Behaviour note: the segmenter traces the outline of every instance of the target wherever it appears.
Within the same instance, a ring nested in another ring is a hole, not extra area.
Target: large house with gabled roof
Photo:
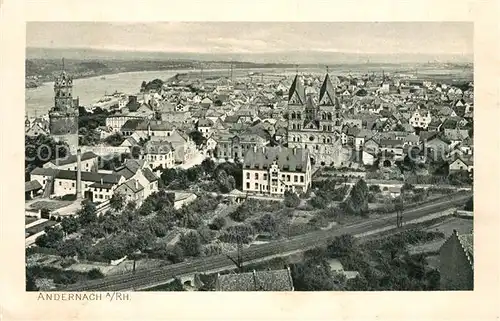
[[[265,194],[278,196],[282,195],[287,191],[291,191],[297,193],[305,193],[311,187],[311,178],[312,174],[310,157],[307,149],[280,147],[263,147],[259,148],[255,147],[249,150],[245,155],[243,162],[243,192],[259,194]]]

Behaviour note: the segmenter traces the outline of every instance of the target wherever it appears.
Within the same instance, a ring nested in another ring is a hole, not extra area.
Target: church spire
[[[320,89],[319,104],[321,105],[334,106],[335,104],[335,88],[334,88],[329,76],[329,72],[328,65],[326,68],[327,72],[325,76],[325,78],[322,85]]]

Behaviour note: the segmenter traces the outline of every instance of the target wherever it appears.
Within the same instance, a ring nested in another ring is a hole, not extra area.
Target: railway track
[[[200,273],[217,269],[234,268],[233,263],[225,254],[208,257],[158,268],[138,271],[131,273],[110,276],[103,279],[95,280],[67,287],[65,291],[128,291],[144,289],[163,284],[175,277],[192,273]],[[331,237],[349,234],[360,237],[361,234],[393,226],[395,228],[396,214],[390,214],[382,218],[369,219],[360,223],[339,226],[333,229],[317,231],[297,236],[292,238],[249,247],[242,251],[243,262],[246,262],[296,250],[303,250],[324,244]],[[413,220],[430,214],[439,212],[463,203],[473,194],[469,192],[460,192],[438,201],[426,204],[421,204],[418,208],[406,210],[403,215],[405,221]],[[230,253],[233,257],[237,253]]]

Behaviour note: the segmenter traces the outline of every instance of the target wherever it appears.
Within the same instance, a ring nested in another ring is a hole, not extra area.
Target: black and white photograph
[[[209,291],[474,291],[473,200],[474,164],[474,24],[470,22],[181,22],[31,22],[26,22],[25,95],[25,287],[42,295],[58,292]]]

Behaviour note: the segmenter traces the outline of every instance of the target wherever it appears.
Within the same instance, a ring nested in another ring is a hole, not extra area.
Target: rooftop
[[[309,156],[308,150],[300,148],[286,148],[280,146],[276,147],[266,147],[251,149],[245,155],[243,163],[243,169],[268,169],[275,161],[281,171],[300,172],[305,172],[307,167]]]
[[[216,282],[216,291],[293,291],[293,283],[290,271],[289,269],[282,269],[284,270],[261,271],[256,271],[245,273],[236,274],[218,275]]]

